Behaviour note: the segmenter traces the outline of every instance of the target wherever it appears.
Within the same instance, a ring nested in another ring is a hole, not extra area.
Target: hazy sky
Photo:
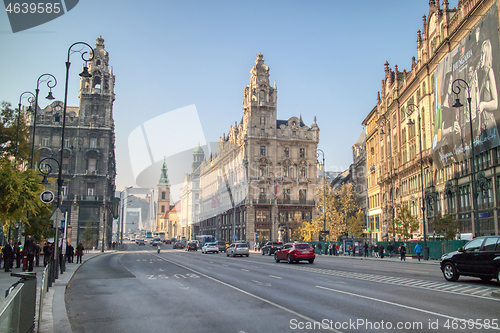
[[[313,123],[315,115],[320,129],[319,148],[325,151],[327,170],[344,171],[352,162],[352,148],[362,129],[361,123],[376,103],[377,92],[381,89],[385,60],[393,68],[396,63],[400,71],[411,68],[411,58],[416,55],[417,30],[422,30],[422,16],[429,13],[429,0],[326,0],[304,1],[286,0],[256,1],[138,1],[87,0],[79,2],[75,8],[57,19],[23,32],[12,33],[6,13],[0,13],[0,101],[7,101],[17,106],[20,94],[28,90],[35,91],[37,78],[44,73],[54,74],[59,82],[53,93],[57,100],[63,100],[65,65],[69,45],[81,40],[93,46],[97,37],[102,36],[116,77],[114,112],[116,135],[117,174],[117,191],[132,185],[137,186],[132,166],[141,156],[129,152],[129,137],[138,126],[149,121],[162,128],[165,133],[174,133],[181,128],[186,135],[167,141],[160,130],[157,136],[150,134],[149,141],[163,142],[167,154],[182,142],[197,141],[216,142],[242,115],[243,88],[249,83],[250,71],[259,52],[263,53],[265,62],[270,68],[271,83],[276,79],[278,91],[278,119],[301,115],[307,126]],[[78,106],[79,73],[83,64],[78,55],[73,55],[70,75],[68,105]],[[168,112],[190,106],[191,116],[171,121],[163,121]],[[458,4],[458,0],[450,0],[450,9]],[[161,154],[154,154],[155,162],[162,160]],[[39,104],[44,107],[49,103],[42,98]],[[41,93],[44,97],[49,89],[42,87]],[[151,178],[159,179],[159,170]],[[197,132],[193,135],[193,125]]]

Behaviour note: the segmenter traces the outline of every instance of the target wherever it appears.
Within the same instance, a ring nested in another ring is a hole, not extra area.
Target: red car
[[[286,260],[289,264],[303,260],[307,260],[311,264],[315,261],[315,254],[313,249],[310,244],[306,243],[287,243],[279,250],[274,253],[274,258],[276,262],[280,262],[282,260]]]

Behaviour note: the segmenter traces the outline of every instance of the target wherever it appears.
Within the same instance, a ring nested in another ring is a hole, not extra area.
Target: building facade
[[[272,86],[269,81],[269,67],[264,64],[263,54],[258,54],[254,65],[250,72],[250,84],[245,87],[243,97],[243,114],[241,122],[231,127],[227,136],[220,137],[218,153],[202,163],[200,167],[200,233],[213,235],[220,240],[243,240],[252,244],[256,241],[275,240],[289,240],[297,226],[304,221],[311,221],[315,214],[315,198],[317,183],[317,168],[316,153],[319,140],[319,128],[315,122],[310,126],[306,126],[300,117],[292,117],[286,120],[279,120],[277,116],[277,90],[276,83]]]
[[[91,78],[81,77],[79,95],[80,103],[79,107],[67,106],[63,159],[61,167],[63,179],[61,211],[66,214],[66,220],[72,243],[84,242],[87,247],[95,247],[111,243],[112,231],[112,217],[110,200],[114,197],[116,169],[115,158],[115,140],[113,110],[115,77],[109,63],[109,55],[104,46],[104,40],[100,36],[96,41],[92,62],[87,63]],[[35,150],[39,161],[49,157],[59,161],[60,157],[64,104],[60,101],[55,101],[43,109],[39,109],[36,121],[36,130],[34,134]],[[46,159],[43,164],[51,164],[52,170],[50,177],[57,178],[58,166]],[[34,117],[28,120],[33,128]],[[55,180],[51,186],[57,187]]]
[[[450,8],[447,0],[441,2],[430,0],[428,17],[424,15],[422,29],[417,32],[418,57],[412,59],[411,69],[399,71],[397,64],[392,69],[386,61],[384,68],[385,73],[376,106],[364,121],[367,127],[367,144],[369,215],[382,221],[381,237],[398,238],[389,231],[399,208],[406,205],[420,221],[420,229],[414,232],[414,237],[422,237],[425,229],[427,235],[434,236],[433,221],[438,215],[451,215],[461,223],[456,235],[465,234],[489,235],[499,233],[498,210],[500,206],[500,177],[498,163],[500,140],[498,134],[499,121],[497,84],[500,73],[500,54],[498,24],[498,0],[460,0],[456,8]],[[478,197],[478,219],[474,218],[474,196]],[[472,143],[474,147],[475,170],[472,170]],[[459,107],[455,103],[458,98],[465,106]],[[477,179],[477,187],[473,187],[473,176]]]

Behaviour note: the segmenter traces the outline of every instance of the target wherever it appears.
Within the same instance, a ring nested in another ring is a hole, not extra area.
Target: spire
[[[164,162],[161,171],[161,176],[158,185],[170,185],[169,182],[167,172],[166,160],[164,157]]]

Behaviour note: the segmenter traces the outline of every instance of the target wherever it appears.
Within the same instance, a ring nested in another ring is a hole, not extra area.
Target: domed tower
[[[157,185],[157,198],[156,221],[156,229],[160,229],[160,219],[164,214],[170,210],[170,186],[168,177],[167,172],[167,168],[165,158],[161,171],[161,175],[159,181]]]
[[[198,169],[201,164],[203,161],[205,156],[204,153],[203,149],[198,145],[193,154],[192,173],[193,174],[197,174],[195,175],[199,176],[200,172]]]

